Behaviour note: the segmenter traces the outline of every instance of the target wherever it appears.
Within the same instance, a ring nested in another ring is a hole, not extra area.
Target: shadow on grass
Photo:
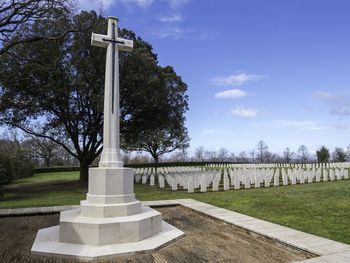
[[[2,190],[4,195],[2,201],[12,201],[24,199],[28,198],[28,195],[35,196],[45,196],[50,193],[73,191],[76,192],[87,191],[88,185],[87,183],[76,180],[54,180],[56,181],[41,182],[31,183],[27,183],[16,185],[11,185],[3,187]]]

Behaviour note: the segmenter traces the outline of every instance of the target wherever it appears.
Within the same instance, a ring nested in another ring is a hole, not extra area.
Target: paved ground
[[[186,233],[185,237],[151,254],[140,254],[130,257],[119,258],[114,260],[96,261],[97,262],[157,262],[161,263],[172,262],[242,262],[246,263],[255,262],[291,262],[306,259],[307,255],[303,253],[288,250],[273,243],[263,238],[251,236],[244,231],[233,226],[211,218],[180,206],[174,207],[160,207],[156,209],[163,213],[163,219]],[[78,261],[66,260],[34,256],[30,255],[30,249],[38,229],[56,225],[58,224],[59,214],[53,214],[50,215],[0,217],[0,252],[1,262],[80,262]]]

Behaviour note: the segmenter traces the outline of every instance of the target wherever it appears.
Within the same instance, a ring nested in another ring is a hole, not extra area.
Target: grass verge
[[[182,190],[172,191],[168,188],[162,189],[145,185],[135,184],[135,190],[136,198],[142,201],[151,200],[159,200],[185,198],[190,198],[265,220],[313,234],[334,240],[350,244],[350,199],[350,180],[321,183],[242,190],[237,190],[189,194]],[[57,173],[38,174],[31,178],[22,179],[3,187],[4,197],[0,204],[0,209],[13,208],[79,204],[79,200],[84,200],[87,189],[87,185],[81,185],[78,180],[79,172],[64,172]]]

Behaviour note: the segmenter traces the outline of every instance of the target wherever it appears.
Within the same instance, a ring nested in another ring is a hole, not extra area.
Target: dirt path
[[[153,253],[135,255],[135,256],[119,258],[113,260],[95,261],[96,262],[155,262],[159,263],[174,262],[240,262],[244,263],[263,262],[292,262],[307,258],[307,255],[299,252],[293,252],[274,244],[266,239],[254,237],[237,228],[233,227],[218,220],[211,219],[196,212],[178,206],[172,207],[157,208],[157,210],[163,213],[163,219],[186,233],[185,237]],[[30,249],[34,240],[37,230],[41,228],[57,225],[59,220],[59,214],[52,215],[23,216],[11,217],[0,217],[0,254],[1,262],[48,262],[85,262],[34,256],[30,255]]]

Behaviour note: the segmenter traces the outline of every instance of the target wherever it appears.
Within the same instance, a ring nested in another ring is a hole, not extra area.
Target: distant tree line
[[[269,146],[263,141],[259,141],[254,149],[247,151],[242,151],[238,153],[229,152],[226,148],[223,147],[216,151],[208,150],[201,146],[197,147],[192,157],[185,151],[176,152],[176,153],[162,160],[168,159],[166,161],[206,161],[210,162],[214,161],[221,162],[234,162],[267,163],[297,163],[320,162],[341,162],[350,161],[350,145],[345,149],[338,147],[334,148],[332,152],[327,146],[321,146],[314,154],[309,152],[308,148],[304,145],[302,145],[295,151],[288,147],[285,148],[282,153],[275,153],[269,150]]]
[[[176,151],[170,155],[162,155],[159,162],[226,162],[249,163],[298,163],[321,162],[341,162],[350,161],[350,145],[346,148],[336,147],[332,150],[331,150],[325,146],[321,146],[315,153],[311,153],[305,145],[300,145],[296,151],[292,150],[290,147],[286,147],[283,152],[275,153],[269,150],[269,146],[263,141],[259,141],[256,146],[256,147],[249,151],[242,151],[238,153],[230,152],[226,148],[222,147],[217,150],[209,150],[202,146],[197,147],[192,155],[186,150],[182,150]],[[151,156],[144,152],[123,152],[124,163],[128,164],[149,163],[153,162]]]
[[[33,168],[45,166],[47,167],[52,166],[58,166],[77,165],[78,161],[70,155],[60,146],[47,139],[29,135],[19,136],[17,132],[13,131],[7,131],[0,136],[0,185],[9,183],[17,179],[28,177],[33,175]]]

